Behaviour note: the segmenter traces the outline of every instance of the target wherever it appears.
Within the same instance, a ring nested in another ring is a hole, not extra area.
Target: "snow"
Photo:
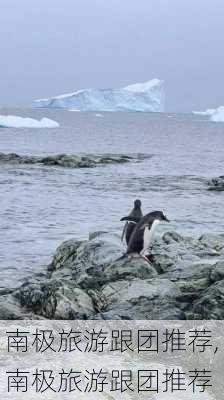
[[[224,122],[224,106],[221,106],[216,109],[208,109],[205,111],[193,111],[193,114],[199,115],[208,116],[210,117],[210,121],[215,122]]]
[[[41,108],[63,108],[72,111],[93,111],[97,112],[108,111],[130,111],[153,112],[164,112],[164,82],[158,79],[154,79],[144,83],[137,83],[118,89],[108,88],[110,89],[94,89],[94,88],[79,90],[69,94],[65,94],[47,99],[42,99],[34,101],[34,107]]]
[[[19,116],[5,115],[0,115],[0,127],[23,128],[55,128],[59,127],[59,123],[55,121],[48,118],[42,118],[41,120],[37,120],[32,118],[24,118]]]

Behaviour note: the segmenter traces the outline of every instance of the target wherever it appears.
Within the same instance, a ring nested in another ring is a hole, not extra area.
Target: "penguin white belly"
[[[158,225],[159,225],[161,221],[159,220],[154,220],[154,221],[150,229],[147,226],[144,231],[143,244],[143,250],[141,252],[142,256],[148,250],[152,243],[154,238],[155,232],[156,229]]]

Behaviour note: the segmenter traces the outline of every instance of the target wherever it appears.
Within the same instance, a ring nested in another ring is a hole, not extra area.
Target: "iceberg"
[[[209,116],[210,118],[209,120],[213,122],[224,122],[224,106],[221,106],[216,109],[209,109],[205,111],[193,111],[193,114],[198,115]]]
[[[224,106],[221,106],[215,110],[210,119],[211,121],[216,122],[224,122]]]
[[[96,112],[111,111],[128,111],[151,112],[164,112],[165,95],[164,90],[164,81],[158,79],[154,79],[147,82],[134,84],[118,89],[94,89],[94,88],[79,90],[72,93],[58,96],[47,99],[34,100],[33,106],[37,108],[52,108],[52,107],[72,110],[77,111],[91,111]]]
[[[196,115],[209,116],[210,116],[217,110],[213,109],[208,109],[205,111],[193,111],[192,113]]]
[[[48,118],[42,118],[41,120],[37,120],[32,118],[24,118],[19,116],[5,115],[0,115],[0,128],[52,128],[57,128],[59,127],[59,123],[55,121]]]

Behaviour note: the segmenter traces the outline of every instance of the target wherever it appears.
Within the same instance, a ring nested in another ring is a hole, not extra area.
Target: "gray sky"
[[[188,111],[224,105],[224,0],[1,0],[0,5],[0,105],[29,106],[34,98],[49,97],[87,87],[121,87],[131,83],[145,81],[155,77],[166,80],[166,109],[170,111]]]

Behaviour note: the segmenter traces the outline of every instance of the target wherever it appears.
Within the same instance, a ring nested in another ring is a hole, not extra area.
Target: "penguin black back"
[[[124,237],[125,235],[126,242],[128,246],[128,244],[134,229],[136,225],[141,219],[143,216],[141,208],[141,201],[138,199],[137,198],[134,202],[134,207],[129,215],[125,217],[121,218],[121,221],[127,221],[124,227],[122,235],[122,241]]]

